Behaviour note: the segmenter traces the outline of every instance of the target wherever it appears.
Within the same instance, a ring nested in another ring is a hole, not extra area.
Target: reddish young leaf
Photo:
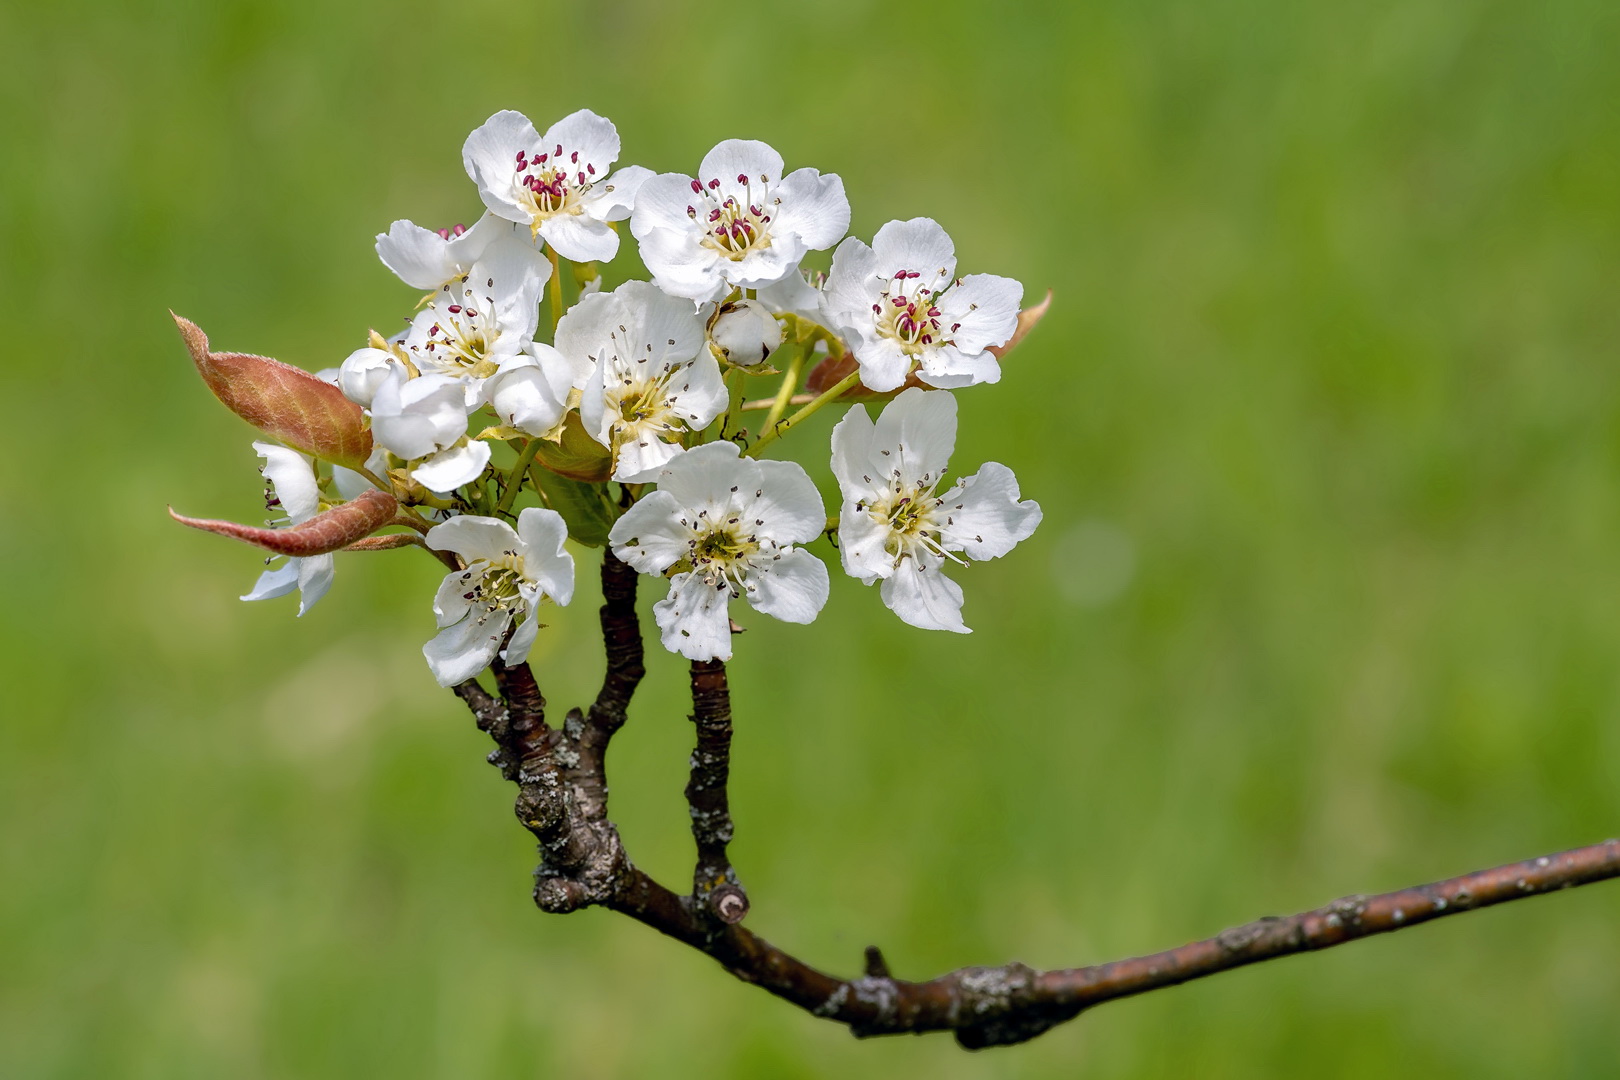
[[[221,402],[257,429],[301,451],[354,470],[363,467],[373,444],[359,405],[347,399],[338,388],[301,369],[273,359],[253,355],[211,352],[206,334],[192,322],[170,312],[203,379]]]
[[[352,501],[320,513],[298,525],[282,528],[258,528],[227,521],[189,518],[168,510],[172,518],[187,526],[233,538],[282,555],[308,557],[336,551],[354,544],[394,521],[398,503],[393,495],[377,490],[367,490]]]
[[[1026,335],[1035,327],[1048,311],[1052,298],[1052,290],[1048,289],[1040,303],[1020,311],[1017,317],[1017,324],[1014,332],[1007,342],[1000,346],[992,346],[988,350],[1000,358],[1021,342]]]

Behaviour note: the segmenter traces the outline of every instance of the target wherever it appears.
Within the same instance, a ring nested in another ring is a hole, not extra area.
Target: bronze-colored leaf
[[[557,441],[543,440],[537,450],[536,457],[543,467],[558,475],[589,483],[606,482],[612,471],[610,452],[586,432],[578,412],[574,411],[568,415]]]
[[[305,557],[329,553],[353,545],[394,521],[398,503],[393,495],[377,490],[367,490],[349,502],[320,513],[297,525],[281,528],[259,528],[221,520],[188,518],[169,510],[171,517],[184,525],[236,539],[282,555]]]
[[[362,408],[345,397],[340,389],[301,369],[269,358],[245,354],[211,352],[206,334],[192,322],[170,312],[200,374],[217,398],[250,425],[298,450],[352,469],[362,468],[372,449],[372,438],[364,423]]]

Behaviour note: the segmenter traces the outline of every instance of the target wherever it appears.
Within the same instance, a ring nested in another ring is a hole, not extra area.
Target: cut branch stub
[[[187,526],[229,537],[283,555],[295,557],[309,557],[337,551],[360,543],[379,529],[392,524],[397,510],[397,500],[390,494],[376,490],[367,490],[349,502],[320,513],[297,525],[283,528],[259,528],[222,520],[189,518],[169,509],[170,517]],[[373,549],[398,545],[386,543],[368,545]],[[381,537],[378,541],[390,541],[393,537]]]
[[[304,370],[267,357],[210,351],[207,335],[192,322],[170,312],[203,380],[222,403],[258,430],[310,455],[353,469],[362,469],[373,448],[370,431],[365,427],[362,407],[346,398],[339,388]]]

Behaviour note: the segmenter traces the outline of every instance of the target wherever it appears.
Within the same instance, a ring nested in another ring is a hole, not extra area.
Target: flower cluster
[[[965,633],[962,590],[944,569],[1003,555],[1034,531],[1042,515],[1006,467],[992,462],[965,479],[946,479],[958,421],[952,391],[1000,379],[1000,357],[1041,312],[1019,312],[1023,287],[1006,277],[958,274],[951,237],[931,218],[889,222],[869,242],[847,234],[851,212],[840,177],[786,164],[765,142],[732,139],[713,147],[692,175],[619,165],[620,135],[609,120],[582,109],[541,132],[521,113],[500,111],[467,137],[461,157],[485,209],[471,226],[434,229],[399,220],[376,239],[380,261],[421,296],[398,332],[378,334],[318,377],[261,357],[214,352],[198,328],[179,320],[198,369],[224,403],[278,442],[256,442],[278,516],[263,528],[180,519],[287,556],[244,599],[302,593],[301,614],[330,587],[335,553],[413,545],[432,551],[449,570],[432,604],[439,631],[423,649],[435,679],[447,687],[474,677],[492,662],[521,663],[537,638],[543,606],[571,601],[575,567],[565,541],[598,548],[670,586],[653,611],[665,648],[696,661],[731,657],[734,601],[793,624],[814,621],[829,596],[829,570],[813,549],[835,550],[845,573],[880,588],[881,601],[911,626]],[[855,402],[832,430],[831,467],[842,501],[832,518],[803,466],[762,456],[806,418],[835,402]],[[651,278],[604,289],[600,266],[616,257],[625,225]],[[807,255],[832,250],[825,275],[804,267]],[[886,402],[875,421],[862,402]]]

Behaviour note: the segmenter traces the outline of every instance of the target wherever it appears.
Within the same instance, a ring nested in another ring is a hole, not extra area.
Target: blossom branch
[[[541,738],[522,769],[506,774],[519,784],[518,816],[540,841],[542,858],[535,900],[546,911],[563,912],[594,904],[620,912],[706,954],[736,976],[823,1018],[846,1024],[857,1037],[950,1030],[965,1048],[1024,1042],[1096,1005],[1287,955],[1313,951],[1482,907],[1620,877],[1620,839],[1375,896],[1348,896],[1317,909],[1286,917],[1266,917],[1206,939],[1159,953],[1079,968],[1039,971],[1020,963],[959,969],[921,983],[896,978],[876,948],[867,948],[863,975],[848,980],[820,971],[710,909],[700,891],[706,866],[731,873],[723,852],[730,835],[730,815],[707,817],[708,809],[724,806],[724,786],[711,784],[721,762],[694,754],[694,834],[700,847],[698,896],[680,896],[631,864],[607,813],[600,758],[578,753],[590,727],[576,709],[564,727]],[[469,682],[455,688],[483,728],[500,739],[503,726],[539,694],[528,680],[509,669],[500,676],[504,704]],[[731,715],[719,664],[693,664],[695,720],[715,751],[726,745]],[[605,633],[612,623],[612,600],[602,612]]]
[[[739,922],[746,914],[749,904],[727,855],[727,846],[733,835],[727,790],[733,729],[725,664],[719,660],[699,661],[691,661],[690,675],[697,743],[690,762],[690,779],[685,791],[697,853],[692,897],[700,910],[709,910],[727,924]]]

